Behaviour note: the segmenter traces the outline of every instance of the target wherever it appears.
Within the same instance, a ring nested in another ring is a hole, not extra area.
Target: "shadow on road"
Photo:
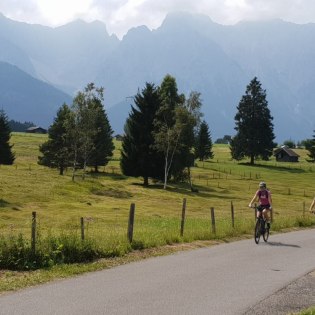
[[[292,244],[287,244],[279,242],[266,242],[268,243],[264,243],[267,245],[272,246],[280,246],[287,247],[302,248],[298,245]]]

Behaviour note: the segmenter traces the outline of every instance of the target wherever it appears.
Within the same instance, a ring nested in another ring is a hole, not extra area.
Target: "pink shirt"
[[[271,192],[267,190],[258,190],[256,193],[256,197],[257,195],[259,199],[259,203],[264,206],[265,205],[269,205],[269,198],[267,197],[271,196]]]

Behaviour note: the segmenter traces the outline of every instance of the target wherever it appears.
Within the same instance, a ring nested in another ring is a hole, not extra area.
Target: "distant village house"
[[[38,126],[33,126],[35,127],[30,127],[27,129],[26,130],[27,133],[33,133],[46,134],[47,132],[47,130],[43,128]]]
[[[274,152],[274,156],[276,157],[276,161],[281,162],[298,162],[299,155],[291,149],[286,146],[282,146],[281,148],[277,148]]]
[[[116,136],[115,134],[115,139],[118,141],[122,141],[123,139],[123,135],[117,134]]]

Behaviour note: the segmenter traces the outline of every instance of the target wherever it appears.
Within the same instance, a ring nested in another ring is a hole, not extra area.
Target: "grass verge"
[[[302,310],[301,312],[290,314],[293,315],[315,315],[315,306],[310,308],[309,308],[305,310]]]
[[[49,268],[40,269],[33,271],[20,271],[0,270],[0,293],[11,291],[15,291],[24,288],[49,282],[49,281],[62,279],[71,277],[85,273],[111,268],[121,265],[138,261],[149,258],[160,256],[173,254],[179,251],[188,250],[204,247],[213,246],[227,241],[225,240],[218,241],[212,240],[214,241],[197,241],[192,243],[186,244],[185,243],[181,244],[169,245],[153,248],[149,248],[142,250],[135,250],[123,256],[103,259],[88,263],[65,264],[53,266]]]

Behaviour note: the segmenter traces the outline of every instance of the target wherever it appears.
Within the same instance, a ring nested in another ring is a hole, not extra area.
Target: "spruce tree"
[[[205,121],[203,121],[200,126],[196,139],[195,150],[195,157],[202,161],[206,160],[210,158],[211,160],[214,156],[214,155],[212,151],[212,141],[208,125]]]
[[[233,159],[240,160],[246,157],[250,157],[250,164],[254,164],[256,158],[260,158],[267,161],[272,154],[274,145],[274,139],[273,126],[272,122],[273,118],[270,113],[266,96],[266,91],[262,89],[261,84],[255,76],[246,89],[245,95],[243,95],[237,107],[238,112],[235,116],[236,125],[235,130],[238,132],[231,142],[231,154]]]
[[[100,99],[95,99],[91,106],[93,106],[97,111],[97,115],[95,121],[95,127],[96,133],[92,136],[93,145],[88,162],[88,165],[94,167],[95,172],[98,172],[98,166],[104,166],[108,164],[109,160],[113,155],[114,147],[112,134],[113,132],[109,122],[108,117],[102,104]]]
[[[123,138],[121,156],[121,167],[123,174],[128,176],[143,177],[144,186],[147,186],[149,178],[162,178],[163,170],[163,158],[154,147],[153,126],[153,122],[157,112],[161,105],[158,89],[152,83],[146,83],[145,88],[140,92],[138,92],[134,99],[135,106],[132,106],[131,111],[125,125],[125,134]]]
[[[63,175],[65,168],[71,165],[73,160],[72,143],[71,137],[69,136],[68,129],[69,120],[71,119],[71,111],[69,107],[64,103],[59,109],[53,123],[48,130],[48,140],[39,147],[39,149],[42,154],[38,159],[38,164],[50,167],[59,169],[59,174]]]
[[[314,132],[313,139],[310,140],[308,146],[307,144],[306,148],[309,152],[308,156],[310,157],[311,161],[311,162],[315,162],[315,130],[312,132]]]
[[[15,159],[15,156],[12,150],[13,145],[10,145],[11,130],[10,129],[9,125],[8,118],[3,110],[0,110],[0,164],[8,165],[12,165]]]

